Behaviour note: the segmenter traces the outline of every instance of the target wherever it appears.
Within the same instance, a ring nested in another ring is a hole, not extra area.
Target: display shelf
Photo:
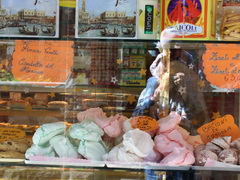
[[[63,119],[72,121],[76,116],[79,111],[56,111],[38,110],[27,110],[29,111],[23,110],[8,110],[0,109],[0,116],[22,116],[45,117],[53,117],[58,118],[63,120]],[[123,112],[119,110],[123,115],[127,116],[131,116],[133,109],[129,109]],[[112,114],[110,109],[109,111],[104,108],[107,114],[108,115],[110,116]]]
[[[89,90],[89,91],[92,90],[111,89],[111,93],[113,91],[122,91],[127,90],[136,91],[136,90],[140,91],[145,87],[141,86],[101,86],[95,85],[97,86],[89,85],[77,85],[73,87],[36,87],[29,85],[24,85],[18,86],[2,84],[2,86],[0,83],[0,91],[3,92],[10,92],[8,91],[17,92],[24,92],[28,93],[33,92],[45,92],[64,93],[74,93]]]
[[[162,166],[158,164],[154,163],[118,163],[106,162],[106,166],[109,168],[113,168],[128,169],[144,169],[155,170],[172,171],[189,171],[191,167],[192,166]]]
[[[41,111],[37,110],[32,110],[28,111],[20,110],[6,110],[0,109],[0,115],[3,116],[27,116],[25,115],[32,116],[51,116],[55,117],[62,118],[64,117],[64,113],[63,113],[59,111],[55,111],[39,110]]]
[[[62,41],[66,41],[68,40],[78,42],[83,41],[87,41],[91,40],[92,41],[111,42],[140,42],[138,41],[145,42],[152,42],[161,40],[159,39],[145,39],[135,38],[131,39],[125,38],[127,39],[121,38],[122,39],[100,38],[90,38],[92,39],[87,38],[83,38],[67,37],[60,37],[62,36],[54,38],[32,37],[0,37],[0,40],[4,41],[11,40],[45,40]],[[205,40],[200,40],[202,39],[196,40],[197,39],[191,40],[187,40],[184,39],[180,40],[173,40],[170,42],[177,43],[200,43],[231,43],[240,44],[240,41],[236,40],[234,41],[217,39]]]
[[[86,179],[84,180],[90,179],[88,180],[97,179],[118,179],[122,178],[129,179],[145,179],[145,175],[144,171],[140,170],[131,170],[133,171],[125,170],[100,168],[94,167],[96,168],[86,167],[80,167],[76,168],[76,167],[54,166],[42,166],[38,165],[34,166],[34,165],[29,166],[18,164],[20,165],[13,165],[13,166],[5,164],[5,165],[0,164],[0,178],[7,179],[30,179],[28,178],[37,179]]]
[[[152,163],[118,163],[120,164],[102,161],[96,162],[81,162],[77,163],[51,162],[42,162],[32,161],[21,159],[4,159],[4,161],[0,161],[0,165],[1,167],[10,166],[15,166],[36,167],[53,167],[80,168],[89,168],[110,169],[129,170],[133,169],[138,170],[143,170],[147,169],[150,170],[171,171],[191,171],[189,170],[196,171],[225,171],[240,172],[240,167],[213,167],[193,166],[163,166]]]
[[[13,159],[9,160],[5,159],[4,161],[0,161],[0,167],[22,166],[27,167],[40,167],[57,168],[61,167],[70,168],[85,168],[106,169],[127,170],[146,170],[167,171],[217,171],[240,172],[240,167],[213,167],[193,166],[163,166],[151,163],[150,162],[148,166],[147,164],[149,163],[119,163],[120,164],[101,161],[97,162],[87,162],[89,163],[83,162],[76,163],[58,162],[44,162],[32,161],[21,159]]]
[[[194,179],[198,178],[203,179],[211,177],[214,173],[218,176],[223,176],[236,177],[239,173],[240,168],[230,167],[209,167],[187,166],[182,167],[160,166],[143,166],[139,167],[133,166],[117,165],[109,167],[103,163],[93,164],[77,164],[79,165],[63,164],[46,163],[44,164],[31,162],[31,165],[23,162],[0,162],[0,177],[3,177],[6,172],[10,176],[14,174],[16,175],[29,176],[27,177],[39,175],[40,171],[49,178],[53,175],[56,176],[56,171],[61,178],[61,174],[64,174],[68,172],[70,176],[73,176],[77,171],[77,175],[90,174],[95,176],[101,174],[109,177],[110,176],[114,177],[115,179],[120,176],[122,179],[124,175],[125,178],[147,179],[151,177],[154,179],[158,179],[161,175],[165,174],[168,178],[177,179],[179,178],[184,179]],[[49,173],[52,172],[53,174]]]
[[[158,41],[160,41],[160,39],[150,39],[152,40],[144,39],[104,39],[92,38],[91,41],[94,42],[94,41],[97,42],[115,42],[119,43],[119,47],[120,47],[124,44],[131,43],[135,44],[135,46],[139,44],[136,43],[140,42],[144,44],[147,44],[155,48],[155,43]],[[27,40],[53,41],[65,41],[84,42],[89,42],[89,39],[81,38],[82,39],[74,38],[64,38],[58,37],[60,38],[34,38],[28,37],[30,38],[22,37],[10,37],[8,38],[4,37],[0,37],[0,41],[3,41],[5,44],[7,41],[22,40]],[[217,44],[225,44],[223,43],[230,44],[240,44],[240,41],[236,40],[237,41],[216,40],[187,40],[181,39],[183,40],[171,40],[170,43],[173,44],[180,44],[178,43],[185,44],[189,44],[190,47],[193,44],[212,43]]]
[[[90,161],[86,162],[78,161],[77,163],[77,161],[73,163],[74,162],[62,162],[58,161],[60,162],[48,161],[33,161],[25,160],[25,165],[36,165],[47,166],[51,166],[55,167],[53,166],[60,167],[58,166],[71,167],[84,167],[99,168],[103,168],[105,167],[105,163],[100,161],[96,162],[95,161],[91,162]]]
[[[57,167],[74,168],[87,168],[106,169],[126,170],[148,170],[167,171],[189,171],[191,170],[191,166],[161,166],[156,164],[154,165],[146,165],[149,163],[127,163],[123,163],[117,164],[103,161],[95,162],[80,162],[76,163],[58,162],[45,162],[24,160],[20,161],[20,159],[17,161],[15,163],[13,158],[11,161],[7,162],[0,161],[0,167],[18,166],[31,167],[47,167],[54,168],[52,167],[59,168]]]
[[[239,167],[235,166],[237,167],[230,167],[232,166],[226,167],[208,167],[196,166],[192,166],[191,169],[195,171],[227,171],[236,172],[240,172],[240,165]]]

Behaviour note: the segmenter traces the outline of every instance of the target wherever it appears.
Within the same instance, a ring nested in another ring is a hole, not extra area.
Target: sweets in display
[[[77,114],[77,118],[79,122],[86,120],[89,120],[95,122],[98,126],[102,128],[106,134],[110,137],[117,137],[122,134],[123,124],[123,122],[128,118],[124,116],[118,114],[114,116],[112,116],[108,118],[101,108],[92,108],[82,112],[81,112]]]
[[[206,166],[211,166],[211,163],[207,162],[208,161],[216,163],[215,161],[218,161],[222,163],[222,164],[219,165],[231,164],[236,165],[238,164],[239,166],[239,139],[237,139],[233,141],[231,140],[231,136],[227,136],[223,137],[217,138],[214,139],[210,142],[205,145],[203,145],[196,147],[195,151],[196,161],[195,165]]]
[[[189,133],[185,131],[179,129],[178,124],[180,123],[181,119],[180,115],[179,115],[175,112],[171,112],[169,116],[166,117],[159,120],[159,123],[160,127],[157,134],[154,139],[155,144],[157,149],[160,153],[164,155],[164,158],[160,163],[168,165],[190,165],[194,163],[195,159],[193,153],[193,146],[197,146],[196,145],[195,143],[190,144],[188,141],[189,137]],[[203,144],[200,140],[199,142],[196,141],[197,144]]]
[[[42,125],[36,132],[33,137],[33,143],[32,147],[27,150],[25,155],[27,159],[33,156],[61,157],[70,158],[79,158],[84,157],[91,160],[102,160],[102,157],[106,152],[107,147],[102,140],[102,137],[104,133],[101,128],[97,126],[94,122],[88,121],[82,121],[84,122],[74,124],[68,129],[66,125],[62,122],[52,123]]]
[[[0,142],[0,157],[3,158],[12,158],[23,159],[26,151],[31,145],[32,144],[29,138],[24,138],[20,139],[16,139],[8,140]]]
[[[224,0],[223,3],[223,9],[222,7],[223,12],[221,28],[221,38],[224,40],[239,40],[240,38],[240,26],[239,22],[240,18],[240,3],[237,1],[229,2]]]
[[[127,132],[123,135],[123,139],[122,143],[114,147],[109,153],[110,154],[105,155],[105,159],[109,161],[129,162],[140,162],[144,161],[144,158],[147,158],[153,151],[154,143],[150,135],[144,132],[137,129],[133,130],[131,130]],[[144,141],[144,144],[138,142],[143,141]]]
[[[102,156],[106,153],[107,149],[107,147],[104,142],[103,143],[102,137],[104,134],[103,130],[97,125],[93,122],[89,121],[82,121],[81,123],[77,124],[73,124],[69,130],[69,136],[74,139],[77,140],[79,140],[78,151],[82,156],[88,159],[93,160],[102,160]]]
[[[193,155],[193,146],[196,146],[196,140],[192,145],[188,142],[189,134],[186,130],[182,129],[177,125],[180,123],[180,117],[176,112],[172,112],[168,117],[161,119],[156,123],[160,124],[154,132],[146,132],[137,128],[133,122],[130,129],[124,129],[122,125],[120,127],[112,126],[112,130],[120,128],[121,132],[118,136],[111,137],[112,134],[105,130],[103,124],[106,125],[111,121],[111,117],[107,118],[105,114],[100,108],[93,108],[79,113],[78,116],[80,123],[68,124],[61,122],[44,124],[36,131],[33,137],[33,146],[27,150],[25,155],[28,160],[38,156],[49,157],[84,159],[96,161],[104,161],[102,160],[117,162],[152,162],[159,163],[163,165],[189,165],[194,163],[195,159]],[[125,118],[119,122],[124,123],[129,119]],[[122,117],[118,114],[112,117]],[[111,140],[113,146],[108,146]],[[145,120],[150,120],[147,116]],[[93,111],[97,113],[89,113]],[[200,140],[197,144],[201,144]],[[119,118],[114,120],[119,121]],[[164,137],[165,141],[161,138]],[[107,138],[103,136],[109,136]],[[144,117],[138,118],[143,119]]]

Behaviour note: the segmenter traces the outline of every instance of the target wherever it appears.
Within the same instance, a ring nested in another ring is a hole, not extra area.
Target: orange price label
[[[157,121],[157,120],[154,119],[146,116],[138,116],[131,119],[131,124],[132,128],[137,128],[144,131],[148,132],[158,129],[159,125]]]
[[[26,136],[25,132],[19,129],[11,128],[0,128],[0,142],[3,141],[15,139],[20,139],[25,137]]]
[[[204,125],[200,127],[197,131],[200,135],[204,143],[210,142],[212,139],[225,136],[231,136],[232,138],[232,140],[234,140],[240,137],[240,130],[238,126],[234,123],[234,119],[232,115],[226,115],[224,116],[216,119],[211,122]]]
[[[240,52],[239,54],[240,49],[240,45],[236,44],[205,44],[206,48],[206,52],[203,56],[203,69],[206,76],[206,78],[211,84],[221,88],[231,89],[240,88]]]
[[[73,56],[74,54],[72,46],[73,46],[73,41],[33,41],[17,40],[16,43],[15,51],[13,55],[12,70],[13,75],[16,80],[24,83],[37,84],[41,85],[54,86],[65,83],[71,73],[71,69],[73,65]]]

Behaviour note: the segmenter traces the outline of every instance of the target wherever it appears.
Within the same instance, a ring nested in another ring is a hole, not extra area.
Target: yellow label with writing
[[[4,91],[9,91],[9,87],[7,86],[3,86],[0,88]]]
[[[60,6],[62,7],[66,7],[75,8],[76,6],[76,0],[60,0]]]
[[[13,128],[0,128],[0,142],[3,141],[15,139],[20,139],[26,137],[26,135],[24,131],[19,129]]]
[[[238,126],[234,123],[234,119],[232,115],[226,115],[224,116],[216,119],[200,127],[197,131],[200,135],[204,143],[210,142],[212,139],[225,136],[231,136],[232,138],[232,140],[234,140],[240,137],[240,130]]]

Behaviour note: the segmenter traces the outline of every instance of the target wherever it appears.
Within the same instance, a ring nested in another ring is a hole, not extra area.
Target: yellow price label
[[[13,128],[0,128],[0,142],[3,141],[15,139],[20,139],[26,137],[26,133],[22,130]]]
[[[9,91],[9,87],[7,86],[3,86],[0,88],[4,91]]]
[[[75,8],[76,6],[76,0],[60,0],[60,6],[62,7],[66,7]]]
[[[32,106],[30,104],[26,104],[28,105],[25,105],[25,111],[32,111]]]

